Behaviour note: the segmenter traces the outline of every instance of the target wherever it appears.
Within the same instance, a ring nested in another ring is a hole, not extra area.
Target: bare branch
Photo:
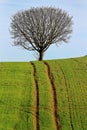
[[[62,11],[64,10],[58,8],[58,9],[50,7],[44,7],[40,8],[32,8],[28,10],[22,11],[21,11],[17,13],[12,17],[11,28],[11,33],[13,37],[12,37],[14,40],[14,45],[18,45],[23,47],[24,48],[28,50],[34,50],[38,52],[40,56],[40,53],[44,53],[49,47],[51,44],[55,44],[55,43],[59,44],[61,42],[68,42],[68,41],[70,37],[71,32],[72,34],[72,17],[71,17],[66,13],[68,12]]]

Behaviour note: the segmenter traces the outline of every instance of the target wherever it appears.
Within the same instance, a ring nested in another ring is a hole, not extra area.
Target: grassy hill
[[[0,130],[87,130],[87,57],[85,56],[86,57],[57,60],[44,61],[40,62],[38,61],[30,62],[1,62],[0,65]]]

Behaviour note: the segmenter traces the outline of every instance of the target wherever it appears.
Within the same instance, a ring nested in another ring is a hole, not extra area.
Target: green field
[[[87,130],[87,56],[83,56],[85,57],[67,59],[57,60],[38,61],[28,62],[1,62],[0,65],[0,130]]]

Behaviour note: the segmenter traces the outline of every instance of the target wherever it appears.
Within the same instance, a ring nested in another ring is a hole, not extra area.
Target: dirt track
[[[58,106],[57,101],[56,88],[55,87],[53,73],[52,75],[51,70],[49,64],[46,62],[44,62],[45,65],[47,70],[48,76],[51,86],[51,93],[52,97],[51,95],[52,99],[52,101],[53,111],[52,109],[53,113],[54,119],[56,130],[60,130],[60,124],[58,112]]]
[[[40,129],[39,124],[39,91],[38,82],[36,78],[36,69],[34,63],[31,62],[31,64],[33,68],[33,74],[34,78],[35,90],[34,95],[35,93],[34,97],[35,95],[35,102],[34,100],[35,104],[34,114],[35,112],[34,116],[35,114],[34,118],[34,121],[35,125],[34,123],[35,129],[35,130],[39,130]]]

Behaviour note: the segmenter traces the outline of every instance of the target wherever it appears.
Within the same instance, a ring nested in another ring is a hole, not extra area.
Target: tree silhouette
[[[14,45],[19,46],[17,45],[21,46],[26,49],[30,51],[34,51],[38,52],[39,56],[38,58],[39,60],[43,60],[43,56],[44,52],[48,49],[50,45],[55,44],[59,44],[61,42],[68,42],[70,35],[72,31],[72,17],[66,12],[61,9],[58,8],[46,7],[37,8],[39,7],[35,8],[32,8],[28,10],[17,12],[13,17],[12,15],[11,27],[11,31],[12,37],[14,40]]]

